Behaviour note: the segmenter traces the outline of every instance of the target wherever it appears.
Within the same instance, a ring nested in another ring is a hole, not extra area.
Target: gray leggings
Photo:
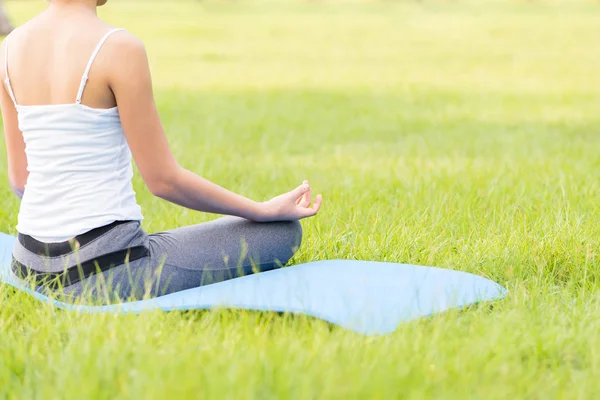
[[[274,269],[285,265],[298,249],[302,239],[302,229],[299,222],[255,223],[238,217],[225,217],[210,222],[148,235],[137,221],[119,225],[70,253],[54,257],[35,254],[27,249],[17,240],[12,254],[16,261],[36,271],[50,273],[61,273],[65,268],[106,254],[136,246],[144,246],[149,250],[148,255],[130,262],[125,262],[106,271],[91,276],[71,285],[51,290],[56,294],[71,300],[90,301],[107,303],[159,296],[262,271]],[[38,286],[37,291],[48,291],[48,287]]]

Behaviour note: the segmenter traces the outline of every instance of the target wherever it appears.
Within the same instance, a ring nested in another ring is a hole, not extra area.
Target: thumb
[[[307,184],[303,184],[301,185],[289,193],[293,196],[293,199],[295,200],[299,198],[305,194],[309,189],[309,185]]]

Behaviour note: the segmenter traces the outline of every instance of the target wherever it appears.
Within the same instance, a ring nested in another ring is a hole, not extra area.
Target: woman
[[[106,0],[51,0],[45,11],[10,34],[3,42],[1,106],[8,155],[9,177],[12,188],[22,199],[17,223],[18,239],[13,251],[13,273],[34,282],[37,289],[74,296],[90,293],[107,301],[131,299],[167,294],[261,270],[272,269],[286,264],[301,243],[300,219],[317,215],[322,201],[320,194],[312,204],[310,187],[307,181],[291,191],[263,203],[253,201],[210,182],[179,166],[171,153],[155,106],[148,62],[143,43],[125,30],[112,28],[97,17],[96,7],[106,4]],[[131,185],[132,173],[131,157],[135,161],[143,180],[154,195],[187,208],[228,216],[207,223],[149,235],[140,227],[143,217]]]

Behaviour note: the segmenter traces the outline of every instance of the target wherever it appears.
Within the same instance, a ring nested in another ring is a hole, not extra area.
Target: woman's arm
[[[176,204],[195,210],[212,213],[238,216],[257,221],[294,220],[317,215],[321,202],[321,196],[317,196],[316,200],[311,207],[310,188],[306,181],[296,189],[277,197],[266,203],[259,203],[225,189],[179,166],[170,149],[155,105],[148,59],[143,45],[137,38],[125,32],[116,36],[110,59],[115,60],[109,74],[109,84],[115,96],[126,137],[136,163],[143,179],[151,192],[155,195]]]
[[[8,93],[6,85],[3,83],[0,91],[0,104],[2,115],[8,165],[8,177],[12,189],[19,198],[22,198],[29,173],[27,169],[27,160],[25,150],[25,145],[22,133],[19,128],[17,114],[14,104]],[[2,78],[2,83],[6,79],[4,67],[4,43],[0,50],[0,75]]]

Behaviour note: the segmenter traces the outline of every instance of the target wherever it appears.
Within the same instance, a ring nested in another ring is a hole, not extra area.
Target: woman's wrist
[[[269,220],[269,210],[266,203],[262,202],[257,202],[250,199],[250,204],[247,210],[242,217],[253,221],[260,222],[265,222]]]

